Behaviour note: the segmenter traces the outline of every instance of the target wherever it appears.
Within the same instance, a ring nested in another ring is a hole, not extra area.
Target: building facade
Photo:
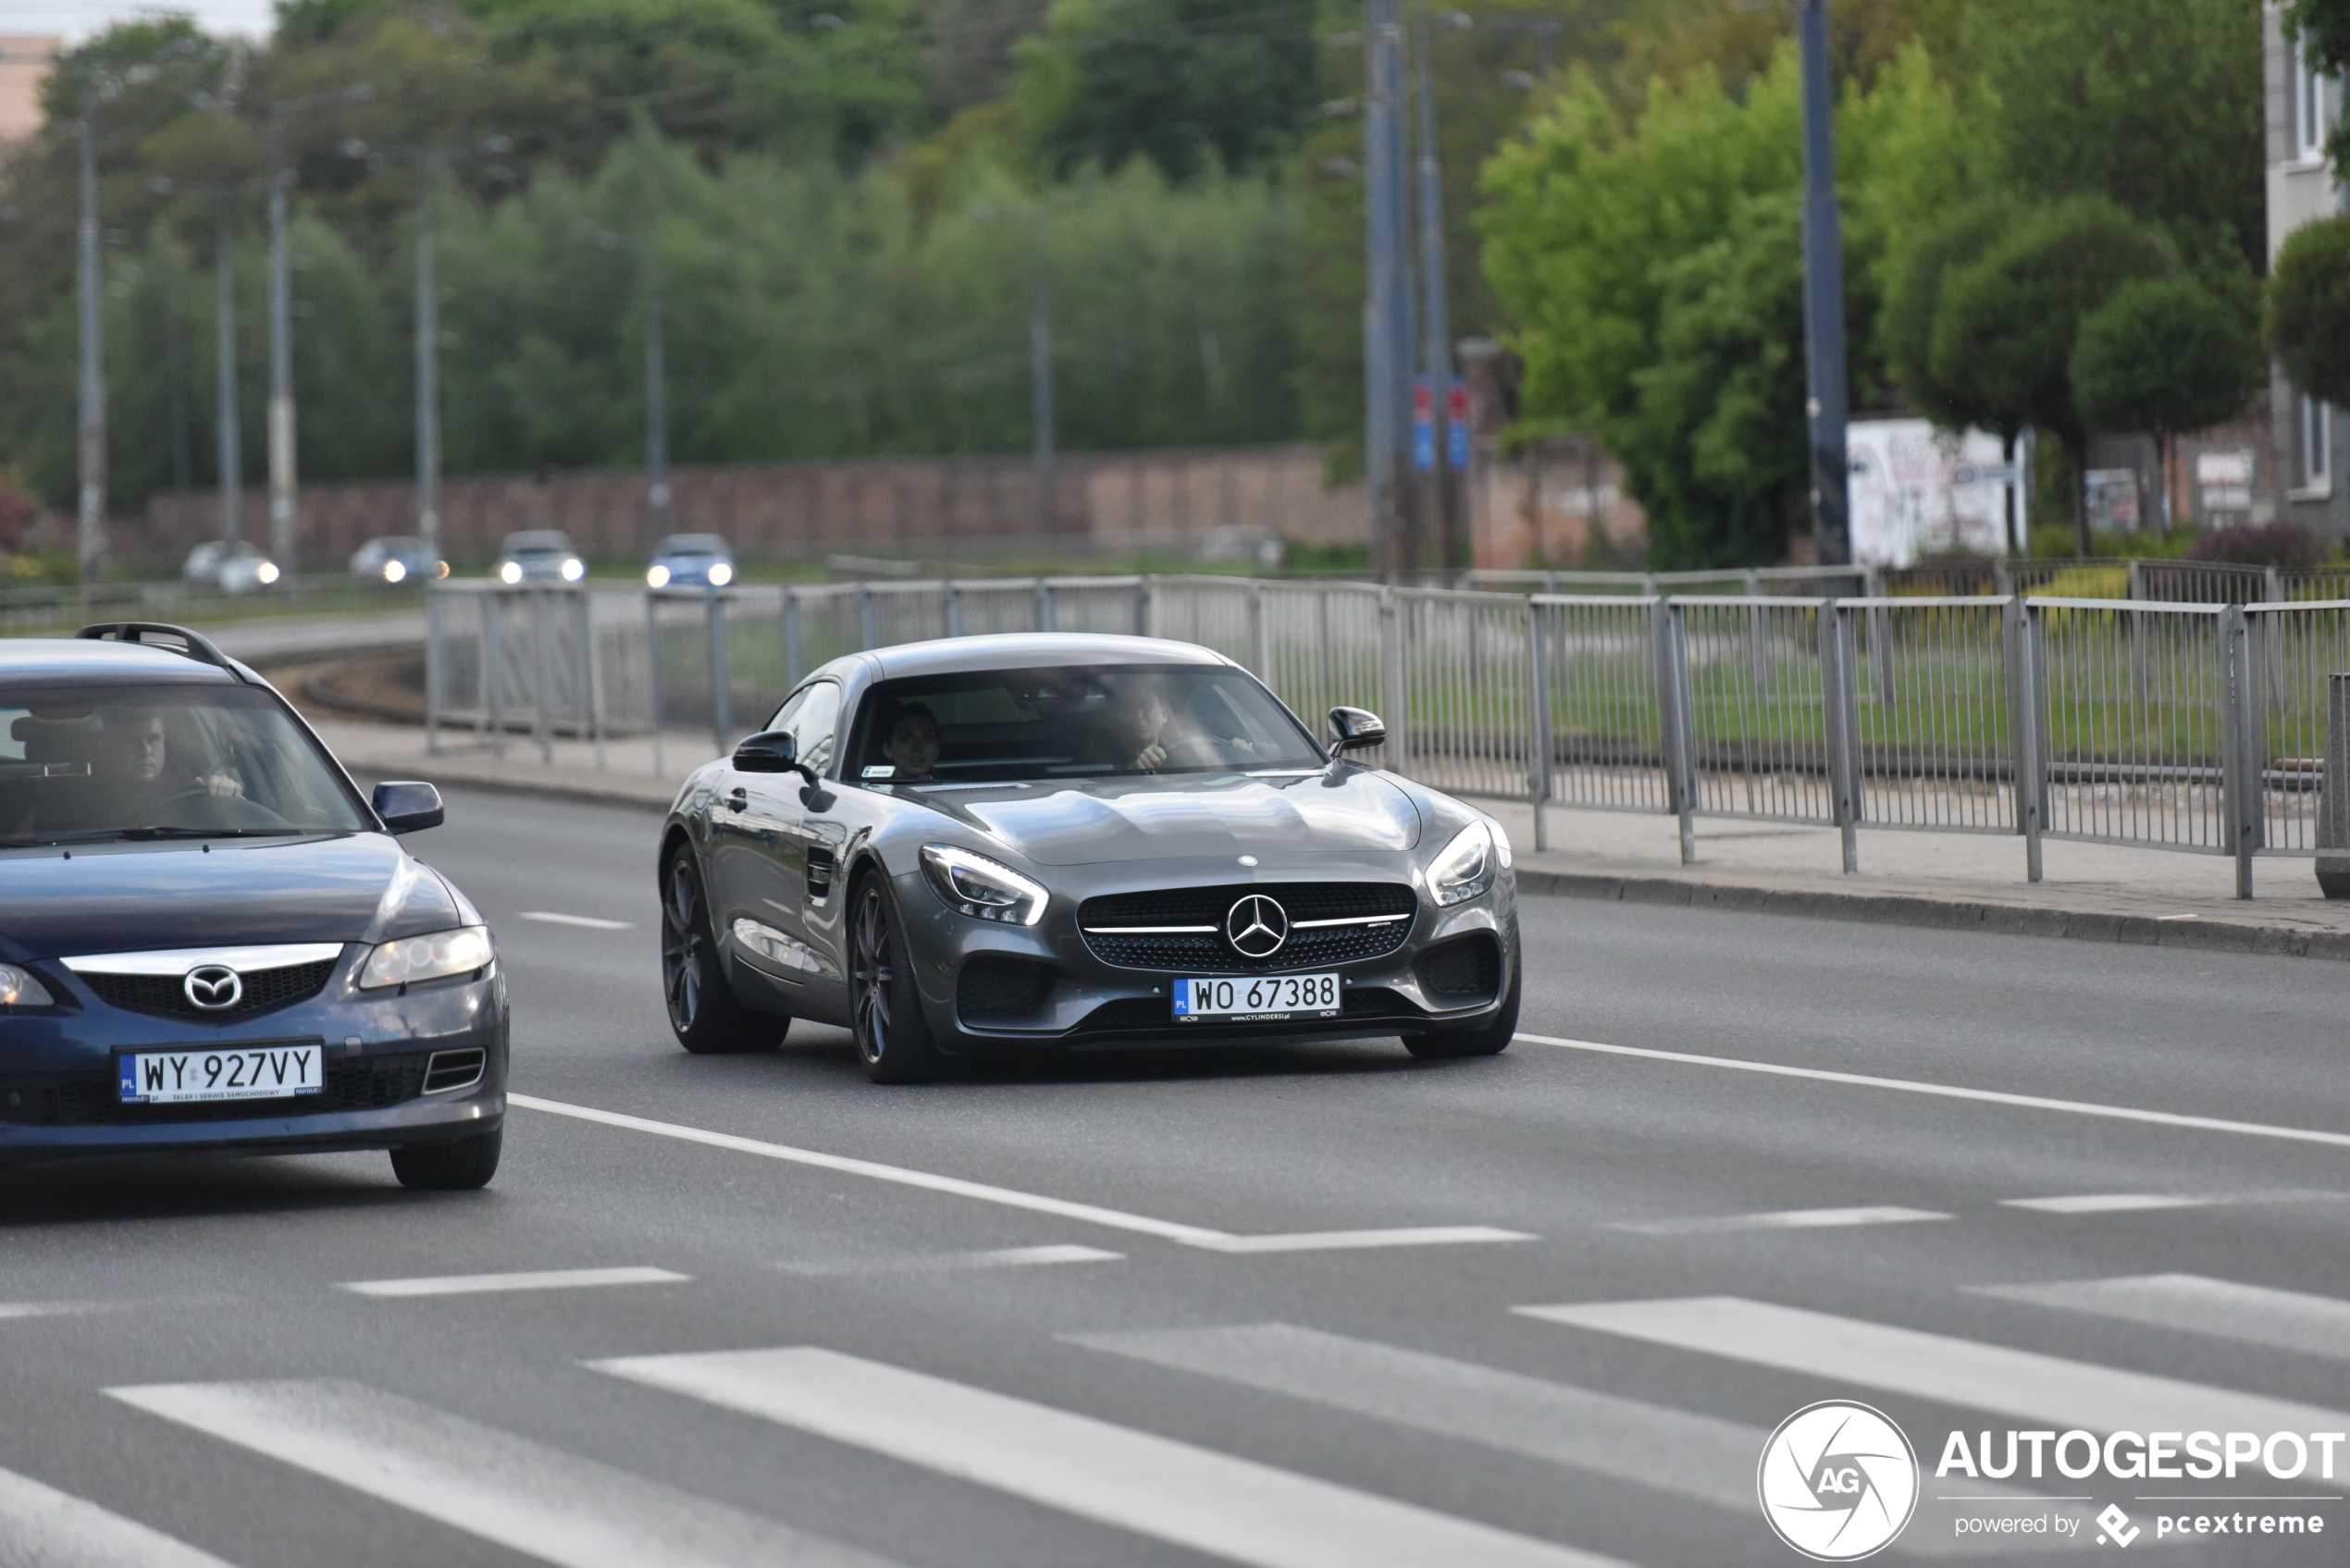
[[[2271,268],[2287,237],[2304,224],[2350,208],[2350,195],[2325,153],[2328,138],[2343,106],[2343,84],[2312,69],[2284,29],[2277,0],[2264,3],[2264,67],[2267,160],[2266,198],[2268,252]],[[2350,413],[2304,395],[2273,371],[2270,394],[2272,449],[2279,472],[2270,476],[2278,520],[2304,525],[2323,541],[2350,537],[2350,478],[2343,473],[2345,438],[2350,438]]]

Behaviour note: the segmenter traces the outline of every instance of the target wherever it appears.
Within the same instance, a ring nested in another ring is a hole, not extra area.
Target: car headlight
[[[1482,821],[1473,822],[1456,834],[1429,867],[1429,883],[1439,907],[1448,907],[1477,896],[1490,889],[1498,869],[1510,863],[1506,838]]]
[[[522,576],[522,568],[519,562],[510,561],[503,563],[499,567],[498,575],[501,581],[510,585],[520,583]]]
[[[1031,926],[1041,920],[1050,897],[1045,887],[993,860],[948,845],[925,845],[919,853],[923,870],[944,902],[959,912],[978,919]]]
[[[255,568],[255,576],[258,582],[266,586],[273,584],[278,580],[280,573],[277,565],[265,560]]]
[[[449,575],[450,570],[448,563],[444,561],[435,561],[431,574],[435,579],[445,578]]]
[[[707,571],[707,579],[712,586],[722,587],[730,583],[734,574],[734,568],[724,561],[713,563]]]
[[[407,574],[407,569],[402,562],[396,560],[386,561],[382,568],[382,576],[387,583],[396,584],[402,582]]]
[[[38,1007],[55,1006],[53,997],[35,975],[16,965],[0,964],[0,1007]]]
[[[567,582],[578,582],[584,575],[584,562],[577,558],[565,558],[560,569],[562,579]]]
[[[494,948],[486,927],[465,926],[384,943],[374,949],[363,967],[357,982],[362,989],[383,988],[464,974],[486,968],[495,958]]]
[[[663,587],[669,583],[671,576],[670,569],[664,564],[656,563],[650,566],[645,577],[649,586],[656,589]]]

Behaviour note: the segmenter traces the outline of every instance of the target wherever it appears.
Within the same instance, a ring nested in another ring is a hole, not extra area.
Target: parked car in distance
[[[735,578],[736,571],[730,545],[723,537],[712,534],[672,535],[661,540],[651,555],[646,575],[648,586],[654,588],[724,587]]]
[[[380,537],[365,542],[350,558],[350,569],[354,577],[394,585],[447,577],[450,566],[419,537],[412,536]]]
[[[511,585],[531,582],[576,583],[586,575],[585,562],[567,535],[559,530],[526,530],[506,535],[491,571],[494,579]]]
[[[249,541],[208,540],[195,547],[182,564],[183,581],[217,588],[226,593],[240,594],[271,586],[281,578],[279,567]]]

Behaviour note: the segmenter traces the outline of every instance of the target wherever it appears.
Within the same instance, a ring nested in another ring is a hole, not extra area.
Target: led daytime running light
[[[926,845],[919,855],[926,876],[947,907],[973,918],[1032,927],[1041,920],[1050,897],[1044,886],[995,861],[952,846]]]

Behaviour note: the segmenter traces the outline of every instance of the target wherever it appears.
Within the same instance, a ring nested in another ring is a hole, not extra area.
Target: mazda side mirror
[[[442,825],[445,820],[444,805],[436,786],[430,783],[409,781],[385,781],[375,785],[370,804],[389,833],[398,835]]]
[[[795,735],[789,732],[773,731],[752,735],[739,743],[733,755],[732,765],[737,772],[757,773],[780,773],[799,771]]]
[[[1331,708],[1329,715],[1334,750],[1341,752],[1382,745],[1387,740],[1387,732],[1382,720],[1376,714],[1365,710],[1342,706]]]

